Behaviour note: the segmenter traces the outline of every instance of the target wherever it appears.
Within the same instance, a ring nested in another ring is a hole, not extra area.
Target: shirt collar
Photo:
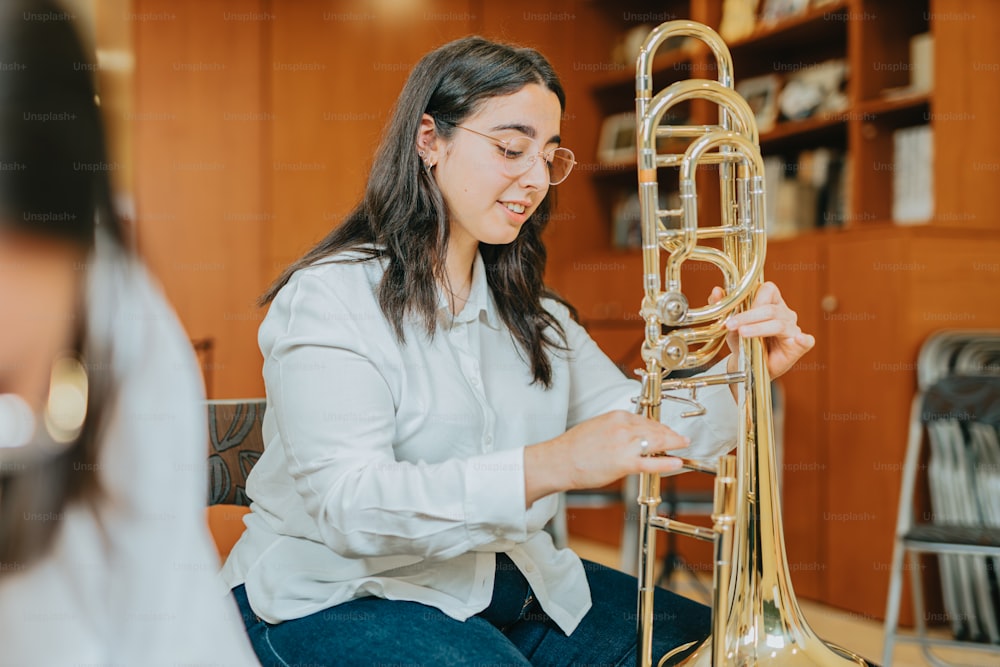
[[[438,292],[439,296],[438,309],[441,316],[447,321],[458,323],[470,322],[482,316],[485,322],[494,329],[500,330],[500,322],[494,300],[487,281],[485,264],[478,250],[473,265],[472,280],[469,297],[464,306],[458,314],[451,316],[447,291],[439,286]]]

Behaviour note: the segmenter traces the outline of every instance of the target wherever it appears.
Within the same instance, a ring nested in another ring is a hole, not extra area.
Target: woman
[[[689,455],[707,456],[730,449],[736,431],[735,401],[727,388],[699,393],[714,420],[682,420],[665,405],[663,426],[627,412],[638,385],[622,376],[542,282],[546,253],[540,238],[549,214],[548,189],[568,176],[574,156],[559,145],[564,93],[552,68],[539,53],[468,37],[445,45],[419,61],[402,92],[374,162],[364,199],[342,224],[282,275],[263,299],[271,307],[259,331],[268,401],[263,428],[266,447],[247,484],[253,504],[246,531],[224,567],[259,657],[264,665],[301,664],[630,664],[634,658],[636,580],[580,559],[569,550],[556,550],[543,527],[556,511],[558,491],[601,486],[633,472],[673,472],[677,458],[640,456],[688,447]],[[772,336],[771,371],[777,376],[812,345],[773,286],[762,288],[755,308],[730,320],[732,334]],[[665,649],[708,634],[708,609],[662,590],[658,592],[658,649]]]
[[[101,121],[87,59],[67,15],[48,3],[5,2],[0,14],[0,152],[0,292],[4,324],[0,328],[0,629],[0,664],[34,666],[80,664],[153,665],[202,664],[248,665],[256,663],[235,609],[213,575],[218,563],[204,520],[206,428],[201,379],[184,331],[136,257],[129,251],[111,203]]]

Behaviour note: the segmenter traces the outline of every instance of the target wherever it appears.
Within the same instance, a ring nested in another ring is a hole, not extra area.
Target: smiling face
[[[548,193],[549,175],[544,161],[540,156],[526,173],[513,177],[505,174],[503,148],[493,141],[475,133],[482,133],[500,141],[526,136],[533,140],[538,151],[547,151],[559,146],[561,107],[557,95],[540,84],[528,84],[514,94],[489,98],[478,111],[460,123],[472,133],[456,128],[450,140],[427,135],[426,118],[418,142],[427,159],[434,163],[434,177],[447,205],[450,224],[451,244],[476,248],[478,243],[507,244],[515,240],[521,228]]]

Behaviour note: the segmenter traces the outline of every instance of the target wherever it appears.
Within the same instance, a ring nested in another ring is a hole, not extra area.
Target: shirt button
[[[533,564],[529,562],[529,563],[525,564],[524,569],[524,571],[529,573],[533,572],[535,568]]]
[[[474,386],[479,386],[479,378],[475,376],[474,376],[470,378],[470,383]]]
[[[483,439],[483,443],[486,445],[492,445],[493,441],[493,439],[492,435],[487,434]]]

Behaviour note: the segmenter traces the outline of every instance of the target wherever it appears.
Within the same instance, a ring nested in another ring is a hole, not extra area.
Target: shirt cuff
[[[465,509],[470,537],[474,543],[482,544],[503,539],[521,542],[527,539],[527,527],[525,507],[524,447],[471,457],[466,463],[467,467],[465,478]]]

